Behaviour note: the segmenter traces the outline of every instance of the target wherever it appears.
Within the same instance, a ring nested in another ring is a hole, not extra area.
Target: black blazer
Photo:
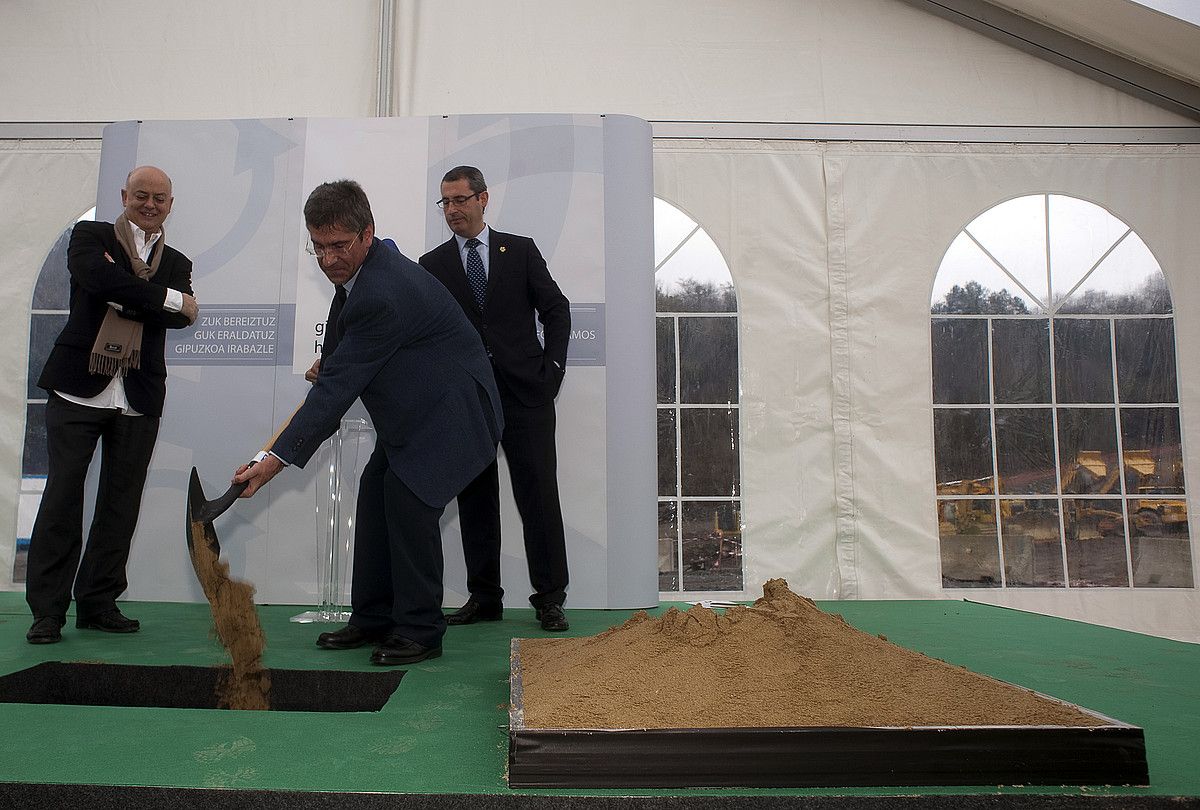
[[[187,327],[190,323],[184,314],[163,310],[166,286],[192,295],[191,278],[192,264],[186,256],[169,246],[156,246],[153,250],[164,250],[158,271],[148,281],[135,276],[129,259],[117,240],[112,223],[81,221],[73,229],[68,248],[67,264],[70,275],[70,309],[67,322],[54,345],[37,383],[39,387],[80,397],[96,397],[111,381],[111,377],[89,373],[88,367],[91,350],[110,302],[121,304],[125,317],[142,321],[144,325],[139,369],[130,369],[123,382],[130,407],[145,415],[161,416],[166,392],[165,329]]]
[[[304,466],[325,439],[334,434],[344,414],[359,397],[370,415],[377,434],[377,446],[385,450],[390,468],[420,500],[435,508],[443,507],[494,460],[504,421],[495,382],[486,355],[455,300],[413,261],[375,239],[356,277],[338,321],[343,335],[334,350],[322,361],[319,374],[305,400],[271,449],[286,462]]]
[[[557,394],[564,376],[571,320],[569,302],[549,273],[546,263],[531,238],[499,232],[493,229],[489,241],[488,284],[484,312],[478,311],[464,268],[456,239],[452,238],[421,257],[420,264],[442,282],[458,301],[479,334],[492,357],[495,372],[524,405],[535,407],[551,402]],[[537,338],[535,311],[543,326],[544,350]]]

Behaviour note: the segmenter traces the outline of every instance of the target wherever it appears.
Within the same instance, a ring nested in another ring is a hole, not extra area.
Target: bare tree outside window
[[[1147,245],[1126,224],[1101,206],[1065,195],[1037,194],[1006,201],[977,216],[951,243],[939,268],[930,302],[937,518],[943,587],[958,588],[1194,587],[1178,404],[1173,308],[1166,278]]]
[[[655,262],[658,415],[659,589],[664,595],[686,592],[739,591],[743,589],[741,500],[737,298],[728,266],[714,242],[693,219],[664,200],[655,199]]]

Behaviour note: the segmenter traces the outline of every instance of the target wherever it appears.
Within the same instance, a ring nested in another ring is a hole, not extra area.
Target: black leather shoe
[[[76,624],[77,629],[94,629],[112,633],[136,633],[140,628],[140,621],[124,616],[118,608],[114,608],[91,617],[78,616]]]
[[[36,618],[26,636],[28,643],[35,644],[47,644],[60,642],[62,638],[61,633],[61,628],[65,623],[65,618],[57,616],[44,616]]]
[[[554,632],[559,632],[569,630],[569,624],[565,616],[562,606],[558,604],[551,603],[536,609],[536,615],[543,630]]]
[[[316,642],[317,646],[326,649],[340,650],[353,649],[363,646],[369,643],[377,642],[387,637],[389,631],[385,629],[370,629],[348,624],[343,629],[319,634]]]
[[[463,625],[475,623],[481,621],[497,621],[502,619],[503,611],[502,605],[487,606],[477,601],[472,597],[460,608],[446,617],[448,625]]]
[[[373,653],[369,659],[372,664],[387,666],[409,664],[428,659],[440,657],[442,653],[442,646],[430,647],[424,646],[398,635],[391,635]]]

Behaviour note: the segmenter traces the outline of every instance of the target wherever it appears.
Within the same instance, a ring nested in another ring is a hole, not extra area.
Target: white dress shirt
[[[481,258],[483,266],[485,278],[490,278],[489,253],[490,227],[485,224],[483,229],[475,238],[481,243],[476,249]],[[465,269],[468,249],[466,246],[467,238],[455,234],[463,266]]]

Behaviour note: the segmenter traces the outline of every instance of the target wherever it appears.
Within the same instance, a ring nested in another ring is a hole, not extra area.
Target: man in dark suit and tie
[[[454,236],[419,260],[453,294],[474,326],[490,358],[503,405],[506,428],[502,440],[518,511],[521,517],[530,581],[535,592],[529,597],[543,630],[563,631],[569,628],[563,609],[569,579],[564,531],[557,481],[554,401],[564,378],[570,327],[570,305],[551,275],[532,238],[491,230],[483,220],[489,194],[482,173],[476,167],[458,166],[445,174],[438,203]],[[470,597],[465,605],[447,618],[451,625],[501,619],[503,591],[500,582],[501,531],[497,466],[494,462],[457,497]],[[535,314],[543,326],[544,344],[538,340]]]
[[[49,393],[45,414],[49,471],[30,542],[25,594],[35,620],[26,637],[32,644],[58,643],[74,588],[78,628],[117,633],[136,633],[141,624],[122,614],[115,601],[127,588],[126,564],[166,394],[165,329],[186,327],[195,321],[198,309],[191,287],[191,261],[165,243],[163,224],[173,203],[171,178],[154,166],[142,166],[131,171],[121,192],[124,211],[115,223],[81,221],[74,227],[69,244],[70,311],[37,383]],[[82,536],[84,482],[98,442],[102,455],[97,501],[85,549]]]
[[[307,375],[314,386],[271,448],[252,465],[239,468],[233,480],[249,484],[242,497],[250,497],[287,464],[304,465],[324,440],[336,431],[344,414],[360,396],[377,430],[376,447],[360,479],[352,586],[352,615],[346,628],[319,635],[317,645],[327,649],[350,649],[377,642],[370,661],[383,665],[408,664],[441,655],[446,622],[442,610],[443,562],[439,520],[447,503],[494,460],[504,420],[490,365],[476,334],[451,295],[416,264],[374,237],[374,222],[367,196],[356,182],[343,180],[317,186],[303,209],[313,252],[336,290],[325,340],[335,343]]]

